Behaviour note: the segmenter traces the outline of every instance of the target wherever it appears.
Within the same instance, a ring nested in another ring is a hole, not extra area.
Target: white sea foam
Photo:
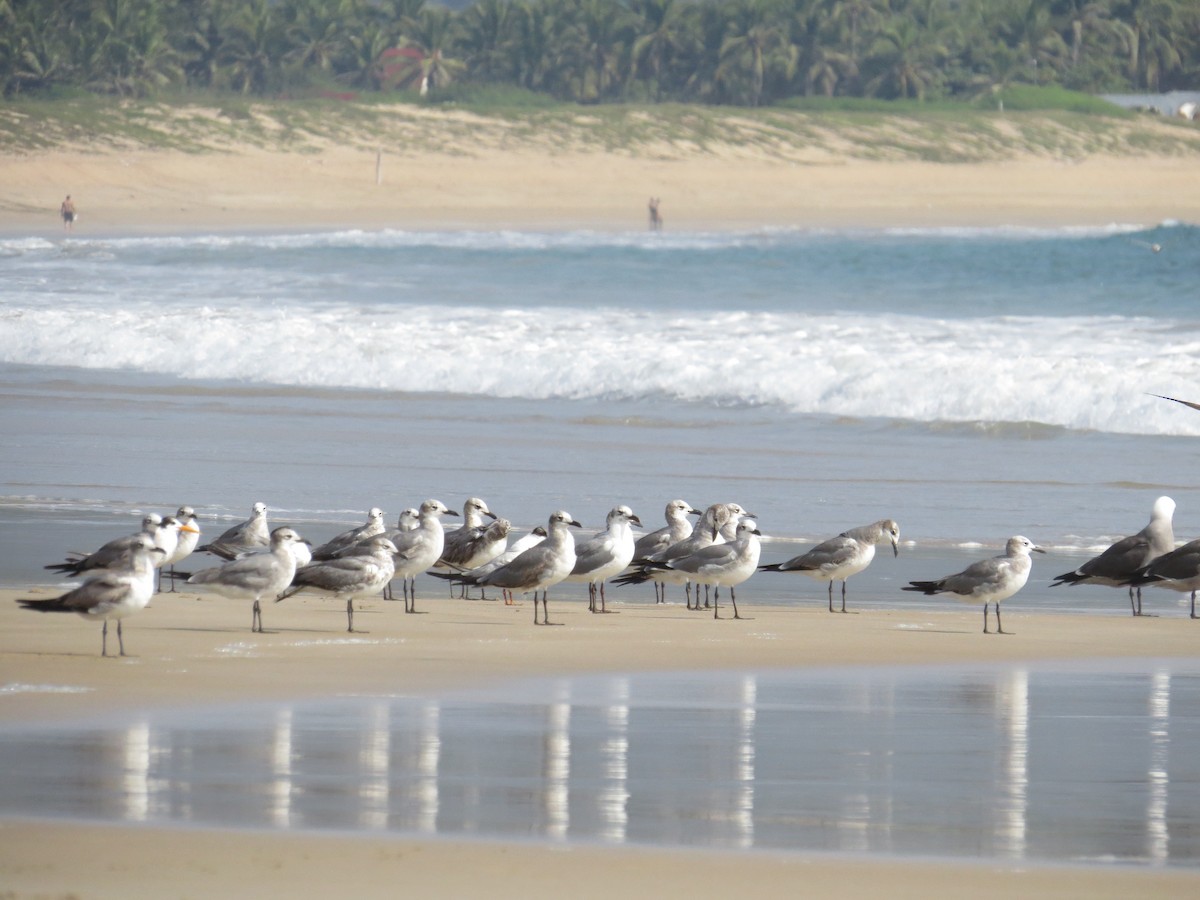
[[[1075,429],[1154,434],[1200,434],[1200,415],[1146,393],[1172,394],[1200,383],[1200,331],[1162,319],[1105,317],[940,319],[898,315],[827,315],[733,312],[697,316],[629,309],[501,309],[425,306],[221,307],[154,309],[151,304],[129,302],[108,310],[91,303],[61,302],[55,306],[0,312],[0,360],[19,364],[117,369],[296,386],[456,393],[510,398],[567,399],[664,397],[709,404],[778,406],[795,413],[888,418],[926,422],[1035,422]],[[180,348],[187,348],[187,366],[180,370]]]

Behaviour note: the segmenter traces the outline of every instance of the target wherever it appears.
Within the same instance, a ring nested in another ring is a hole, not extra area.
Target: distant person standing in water
[[[76,212],[74,203],[69,193],[62,203],[60,209],[60,213],[62,217],[64,230],[68,231],[73,230],[73,225],[76,218]]]
[[[648,204],[649,220],[649,226],[651,231],[661,231],[663,222],[659,209],[660,198],[651,197]]]

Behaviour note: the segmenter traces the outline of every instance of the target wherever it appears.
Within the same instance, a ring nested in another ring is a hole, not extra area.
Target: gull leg
[[[354,632],[353,623],[353,598],[349,598],[347,602],[348,628],[348,632],[352,633]]]
[[[103,620],[102,635],[102,656],[107,656],[106,648],[107,636],[107,619]]]
[[[998,601],[995,604],[995,614],[997,622],[997,634],[1009,634],[1002,629],[1000,614],[1000,605]]]
[[[719,587],[714,591],[712,607],[714,614],[714,619],[719,619]],[[706,593],[706,609],[707,607],[707,597],[708,585],[705,585]]]
[[[984,621],[983,634],[989,634],[988,625],[988,605],[986,601],[985,601],[983,609]]]
[[[734,611],[734,619],[741,619],[737,609],[736,602],[736,597],[735,588],[731,586],[730,589],[730,596]]]
[[[117,621],[117,634],[120,654],[123,658],[126,655],[123,644],[122,622],[119,618]]]
[[[1194,590],[1191,595],[1191,607],[1190,618],[1194,619],[1198,619],[1196,612],[1196,591]]]
[[[252,627],[252,633],[256,632],[261,633],[262,631],[260,601],[256,598],[253,604]]]
[[[844,579],[842,584],[841,607],[841,612],[846,614],[846,582]],[[832,588],[832,581],[831,586]]]
[[[833,584],[833,580],[831,579],[828,586],[828,611],[832,614],[834,611],[832,597]]]

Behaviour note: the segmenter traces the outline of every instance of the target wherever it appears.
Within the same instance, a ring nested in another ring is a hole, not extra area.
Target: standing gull
[[[321,561],[334,558],[350,547],[385,531],[384,511],[377,507],[373,507],[368,511],[365,523],[341,533],[332,538],[312,551],[311,560]]]
[[[658,570],[671,571],[685,576],[698,585],[713,586],[718,589],[713,599],[714,618],[719,618],[719,590],[723,585],[729,588],[735,619],[741,619],[737,609],[735,587],[748,579],[756,571],[761,553],[761,533],[752,519],[744,517],[738,521],[733,540],[706,546],[689,555],[662,562],[650,562],[642,569],[615,579],[618,584],[636,584],[655,577]]]
[[[665,510],[666,526],[657,530],[643,535],[636,540],[634,547],[634,559],[651,559],[672,545],[689,537],[693,532],[693,526],[686,516],[691,515],[701,515],[701,511],[693,508],[690,504],[680,498],[667,503]],[[665,582],[653,581],[655,592],[656,604],[665,602]]]
[[[887,538],[892,544],[894,556],[898,555],[899,527],[895,520],[885,519],[868,525],[850,529],[785,562],[761,566],[760,570],[780,572],[797,571],[816,579],[828,581],[828,612],[834,612],[832,594],[834,581],[842,580],[841,612],[846,613],[846,582],[849,577],[866,569],[873,560],[876,552],[876,544]]]
[[[624,571],[633,558],[635,541],[632,530],[632,524],[641,525],[641,521],[626,504],[612,508],[606,518],[606,529],[584,542],[576,544],[576,564],[564,581],[588,584],[590,612],[607,613],[603,581]],[[596,605],[597,591],[600,599],[599,610]]]
[[[368,539],[361,547],[362,552],[329,560],[314,562],[297,569],[291,586],[276,598],[277,602],[306,589],[333,595],[338,599],[345,599],[349,632],[353,632],[353,600],[378,594],[392,579],[394,572],[393,554],[397,552],[396,546],[385,536],[380,535]]]
[[[302,540],[299,534],[289,527],[280,527],[272,530],[270,552],[245,555],[222,566],[197,572],[188,579],[188,584],[205,586],[218,594],[235,599],[253,599],[252,632],[263,632],[260,602],[264,597],[274,598],[290,586],[297,569],[296,558],[291,545]]]
[[[176,519],[182,524],[174,552],[164,557],[161,568],[171,567],[168,576],[171,581],[170,593],[176,592],[175,581],[177,576],[174,568],[175,564],[190,556],[195,550],[199,542],[201,532],[199,527],[196,523],[197,519],[194,509],[190,506],[184,505],[179,508],[175,515]]]
[[[1151,562],[1175,548],[1172,520],[1176,505],[1172,498],[1163,495],[1155,501],[1149,523],[1139,533],[1121,539],[1073,571],[1056,576],[1051,586],[1063,584],[1097,584],[1115,587],[1128,587],[1132,615],[1141,617],[1141,586],[1131,582],[1131,578]],[[1138,595],[1135,604],[1135,589]]]
[[[131,549],[143,535],[153,542],[158,530],[162,525],[163,518],[155,513],[149,513],[142,520],[142,530],[138,532],[108,541],[95,551],[89,554],[71,552],[65,562],[46,565],[45,569],[62,573],[72,578],[83,577],[114,567],[123,568],[127,566]]]
[[[1200,587],[1200,540],[1194,540],[1157,558],[1131,577],[1130,582],[1134,586],[1147,585],[1191,594],[1190,618],[1196,619],[1196,595]]]
[[[197,552],[209,552],[228,560],[235,559],[239,554],[264,548],[270,546],[270,534],[267,522],[267,508],[262,502],[255,502],[249,519],[228,529],[215,540],[197,548]]]
[[[155,546],[148,535],[141,534],[135,537],[128,548],[129,553],[124,564],[101,572],[85,581],[81,586],[59,597],[44,599],[19,599],[18,603],[24,608],[40,612],[75,613],[87,619],[103,621],[102,636],[102,656],[107,656],[107,628],[109,619],[116,620],[120,655],[125,656],[121,619],[145,608],[154,592],[154,557],[162,557],[163,551]]]
[[[466,582],[461,576],[468,576],[472,579],[479,579],[506,565],[526,550],[542,541],[546,536],[546,527],[538,525],[528,534],[515,541],[496,557],[488,562],[460,573],[448,573],[430,572],[433,576],[453,582],[461,581],[465,588]],[[512,592],[507,589],[501,589],[506,605],[513,605]],[[512,529],[507,519],[500,518],[489,527],[494,527],[502,523],[506,532]]]
[[[1008,540],[1004,555],[976,562],[961,572],[935,581],[914,581],[901,589],[927,594],[950,593],[965,602],[983,601],[984,621],[983,633],[988,634],[988,602],[994,603],[998,634],[1004,634],[1000,617],[1000,602],[1014,595],[1026,584],[1032,565],[1031,552],[1045,553],[1043,549],[1034,545],[1028,538],[1017,535]]]
[[[567,511],[560,510],[550,515],[545,539],[516,556],[513,560],[485,575],[464,574],[453,578],[466,584],[496,587],[518,593],[532,593],[534,597],[534,624],[549,625],[547,600],[548,588],[564,580],[571,572],[576,562],[575,543],[570,527],[582,527]],[[538,591],[542,593],[542,622],[538,621]]]
[[[449,509],[439,500],[429,499],[421,504],[416,528],[396,534],[391,539],[397,549],[395,553],[393,578],[401,578],[406,613],[415,613],[415,576],[429,569],[441,556],[444,548],[444,532],[440,517],[444,515],[458,516],[456,512]]]
[[[691,534],[687,537],[646,559],[635,558],[633,563],[637,568],[613,581],[618,585],[643,583],[647,580],[684,585],[687,593],[687,608],[697,610],[701,608],[698,588],[693,608],[691,587],[693,580],[688,574],[669,565],[674,561],[691,555],[713,544],[727,542],[728,538],[722,534],[723,529],[736,527],[741,518],[755,518],[754,514],[748,512],[735,503],[717,503],[709,506],[702,514]]]
[[[479,552],[480,548],[478,541],[489,526],[484,517],[493,521],[497,519],[482,499],[473,496],[465,502],[463,508],[463,522],[461,527],[445,533],[443,554],[436,562],[435,568],[467,569],[473,568],[486,562],[504,550],[502,543],[490,557],[474,561],[473,556]]]

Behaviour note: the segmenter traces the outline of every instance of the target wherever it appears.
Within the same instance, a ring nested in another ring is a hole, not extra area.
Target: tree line
[[[5,97],[73,89],[131,98],[190,88],[276,98],[316,90],[445,92],[450,85],[514,88],[573,103],[672,101],[757,106],[803,96],[939,99],[969,99],[1015,84],[1054,86],[1090,93],[1200,88],[1200,4],[1193,0],[481,0],[456,9],[419,0],[0,0],[0,89]]]

